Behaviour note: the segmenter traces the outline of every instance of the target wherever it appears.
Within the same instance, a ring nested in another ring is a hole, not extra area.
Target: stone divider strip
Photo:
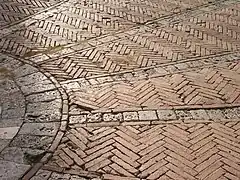
[[[87,112],[74,113],[70,113],[69,122],[70,125],[78,124],[91,123],[100,123],[108,125],[109,124],[119,125],[119,123],[128,122],[132,122],[155,121],[159,122],[176,121],[186,121],[190,120],[195,122],[199,120],[210,121],[220,121],[232,119],[240,119],[240,104],[236,104],[228,107],[224,106],[220,107],[221,106],[213,106],[209,108],[202,108],[202,106],[197,107],[195,106],[194,108],[190,106],[182,109],[179,107],[175,107],[162,109],[148,110],[123,111],[105,112],[97,112],[93,113]]]
[[[183,123],[187,124],[194,123],[211,123],[214,121],[208,120],[194,120],[196,121],[190,120],[176,120],[166,121],[148,120],[149,121],[145,120],[141,121],[136,121],[120,122],[114,121],[116,122],[91,122],[83,124],[73,124],[68,126],[71,128],[89,127],[106,127],[123,126],[127,126],[144,125],[157,125],[162,124],[160,125],[169,124],[179,124]],[[240,120],[238,119],[221,119],[223,120],[215,121],[216,122],[239,122]]]

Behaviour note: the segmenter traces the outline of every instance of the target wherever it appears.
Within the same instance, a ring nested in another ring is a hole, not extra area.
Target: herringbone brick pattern
[[[120,39],[116,38],[113,42],[104,44],[100,46],[80,51],[64,58],[55,60],[40,64],[43,68],[55,75],[61,80],[72,79],[102,74],[106,74],[114,72],[120,72],[124,70],[130,70],[138,68],[153,66],[168,63],[182,61],[191,58],[204,57],[210,55],[215,55],[224,52],[229,52],[238,51],[240,46],[239,25],[239,14],[237,10],[232,12],[227,7],[208,14],[202,14],[196,17],[190,18],[185,21],[159,26],[152,28],[144,27],[128,32],[123,33]],[[236,7],[240,6],[236,3]]]
[[[62,95],[62,120],[53,144],[38,164],[24,175],[24,179],[89,179],[94,178],[108,180],[129,180],[182,179],[211,180],[240,179],[240,123],[239,119],[240,85],[240,1],[232,0],[106,0],[0,0],[0,52],[11,54],[28,63],[32,63],[50,78]],[[41,126],[42,121],[55,121],[50,114],[38,117],[38,105],[28,105],[27,111],[34,111],[30,122],[40,127],[33,131],[38,138],[45,138],[38,134],[49,130]],[[53,95],[50,91],[36,99],[34,93],[30,96],[36,101]],[[14,159],[24,161],[23,147]],[[32,178],[38,168],[42,169]],[[35,74],[34,79],[42,79]],[[23,68],[24,73],[31,72]],[[36,124],[35,119],[41,121]]]
[[[219,53],[223,51],[234,51],[239,49],[239,34],[238,36],[239,14],[237,8],[240,4],[235,1],[235,13],[229,10],[229,6],[219,7],[209,14],[201,14],[197,16],[181,22],[168,23],[167,25],[151,28],[146,27],[139,30],[136,27],[154,19],[164,16],[172,16],[177,12],[206,3],[205,1],[197,1],[193,3],[189,1],[133,1],[126,2],[110,1],[97,1],[77,2],[66,6],[62,5],[56,13],[54,10],[50,16],[39,19],[27,27],[2,38],[0,42],[0,46],[2,50],[19,56],[28,56],[49,50],[49,47],[54,47],[81,42],[104,35],[118,32],[122,30],[126,31],[133,26],[137,30],[129,36],[127,32],[121,34],[127,38],[121,38],[117,43],[120,47],[117,48],[117,52],[113,49],[107,53],[121,55],[121,52],[134,57],[133,61],[126,56],[119,62],[118,58],[110,58],[109,64],[112,60],[117,66],[127,65],[129,62],[141,67],[148,66],[153,64],[179,60],[187,58]],[[91,65],[96,66],[96,62],[92,62],[92,59],[87,59]],[[97,60],[100,66],[106,61],[107,56],[102,63],[102,60]],[[101,54],[105,54],[107,51],[97,50]],[[156,23],[161,25],[161,19]],[[104,46],[112,46],[111,44]]]
[[[73,128],[68,131],[63,139],[63,142],[55,153],[49,165],[97,172],[127,177],[130,179],[134,177],[145,179],[207,179],[211,180],[218,179],[238,179],[240,176],[240,159],[239,132],[240,122],[212,123],[193,123],[187,124],[149,125],[124,126],[110,127],[85,127]]]
[[[151,0],[142,0],[128,1],[106,0],[108,1],[102,0],[90,0],[83,5],[88,8],[92,8],[98,11],[110,14],[116,16],[114,17],[119,17],[135,23],[145,23],[146,21],[161,17],[165,15],[165,16],[170,14],[179,12],[185,9],[209,3],[205,0],[203,0],[197,1],[199,0],[191,1],[186,0],[180,1],[174,1],[164,0],[160,2],[161,1]]]
[[[100,83],[95,85],[83,86],[80,88],[69,88],[70,102],[86,109],[96,110],[102,108],[112,109],[117,108],[126,108],[149,107],[173,106],[196,105],[238,104],[240,102],[239,73],[239,61],[227,63],[228,67],[210,67],[200,68],[193,70],[184,71],[181,73],[176,73],[158,77],[139,80],[139,78],[130,82],[122,81],[111,83]]]
[[[49,0],[51,1],[45,0],[1,0],[0,3],[0,27],[7,25],[10,25],[11,23],[15,23],[20,20],[24,18],[34,14],[57,3],[58,2],[60,1],[55,0]]]

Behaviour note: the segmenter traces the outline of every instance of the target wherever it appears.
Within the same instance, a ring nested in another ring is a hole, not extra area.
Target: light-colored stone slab
[[[0,139],[0,152],[8,145],[11,140],[9,139]]]
[[[17,163],[1,160],[0,161],[0,179],[3,180],[18,180],[30,167],[29,165],[17,164]]]
[[[12,139],[17,133],[19,129],[19,127],[8,127],[6,128],[0,128],[0,139]]]
[[[142,120],[157,120],[157,116],[155,111],[140,111],[138,112],[139,116],[139,119]]]
[[[158,110],[157,113],[160,120],[176,120],[177,118],[175,112],[172,110]]]
[[[60,124],[55,122],[53,123],[25,123],[22,127],[19,133],[20,134],[24,134],[41,135],[54,136],[56,134]]]

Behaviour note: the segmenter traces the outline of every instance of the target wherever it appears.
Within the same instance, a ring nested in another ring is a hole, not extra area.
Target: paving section
[[[0,142],[1,146],[0,153],[1,170],[0,179],[17,179],[24,175],[31,165],[37,162],[46,154],[46,150],[51,150],[56,142],[57,134],[60,127],[61,118],[63,113],[62,110],[63,103],[59,92],[55,84],[46,76],[37,69],[29,64],[23,62],[5,55],[1,54],[1,78],[0,82],[1,86],[1,115],[0,120],[1,124],[0,129]]]
[[[0,40],[1,57],[0,66],[0,145],[0,179],[49,180],[63,179],[68,180],[116,180],[199,179],[214,180],[240,179],[240,34],[240,2],[236,0],[222,0],[216,1],[194,0],[173,1],[167,0],[109,0],[23,1],[1,1]]]

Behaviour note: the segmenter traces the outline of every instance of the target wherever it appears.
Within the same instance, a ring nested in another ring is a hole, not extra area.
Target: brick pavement
[[[35,0],[31,1],[27,0],[12,0],[8,1],[4,0],[1,0],[1,4],[0,6],[1,10],[0,14],[1,18],[0,23],[0,28],[2,28],[18,22],[29,16],[30,16],[44,10],[49,7],[54,5],[58,3],[60,1],[52,0],[48,1],[44,0]]]
[[[96,127],[97,125],[92,126],[71,128],[65,135],[61,144],[48,165],[87,171],[99,172],[104,178],[108,179],[112,176],[117,176],[112,179],[121,179],[121,176],[136,179],[196,179],[215,179],[224,178],[239,179],[239,169],[239,121],[230,121],[226,122],[210,122],[194,123],[196,122],[152,125],[126,125],[110,127]]]
[[[88,110],[108,109],[135,108],[158,108],[163,107],[200,105],[205,106],[209,105],[230,106],[239,104],[240,101],[239,96],[239,60],[229,62],[222,62],[214,61],[209,63],[206,67],[191,67],[191,62],[190,62],[179,65],[161,67],[162,71],[158,73],[158,70],[150,72],[151,74],[146,73],[142,78],[137,75],[130,79],[123,77],[118,80],[114,80],[114,76],[110,77],[107,82],[99,82],[98,78],[90,79],[81,87],[82,81],[75,81],[75,87],[68,86],[70,83],[64,83],[64,86],[68,89],[70,101],[71,104],[75,104]],[[169,68],[176,68],[176,72],[167,72]],[[198,61],[197,63],[204,64],[205,59]],[[182,66],[183,70],[179,70]],[[196,66],[195,62],[192,63]],[[217,57],[216,60],[220,60]]]
[[[194,179],[240,179],[240,135],[239,130],[240,74],[240,27],[240,2],[236,0],[190,0],[175,1],[165,0],[83,0],[47,1],[43,0],[29,1],[15,0],[17,1],[2,1],[0,5],[0,48],[1,52],[0,83],[1,87],[0,116],[0,143],[2,147],[0,151],[0,179],[53,180],[59,179],[70,180],[103,180]],[[13,98],[19,101],[14,102]]]

